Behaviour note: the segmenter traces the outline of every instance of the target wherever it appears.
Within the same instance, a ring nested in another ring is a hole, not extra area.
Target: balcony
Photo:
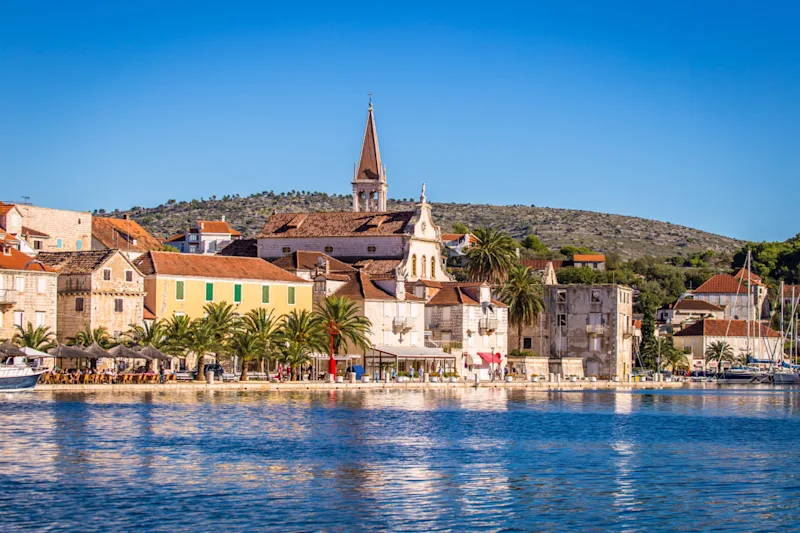
[[[487,318],[482,318],[479,322],[479,332],[481,335],[495,331],[498,327],[498,323],[497,319]]]
[[[413,326],[413,319],[410,317],[397,316],[393,318],[393,326],[395,330],[400,331],[410,330]]]
[[[8,289],[0,289],[0,306],[12,306],[17,303],[18,299],[18,294],[16,290]]]
[[[625,338],[629,338],[633,336],[633,330],[634,328],[630,325],[626,325],[628,326],[623,326],[622,331],[624,339]]]
[[[586,328],[587,334],[591,335],[592,336],[596,336],[603,335],[604,333],[604,325],[587,325]]]

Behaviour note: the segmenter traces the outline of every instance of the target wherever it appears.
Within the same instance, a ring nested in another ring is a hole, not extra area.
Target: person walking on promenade
[[[159,372],[160,383],[163,384],[165,383],[165,369],[163,363],[160,365]]]

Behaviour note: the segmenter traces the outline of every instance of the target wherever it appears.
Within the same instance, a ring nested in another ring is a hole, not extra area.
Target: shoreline
[[[248,381],[249,382],[219,383],[212,384],[187,382],[159,384],[74,384],[67,385],[39,384],[32,392],[96,392],[109,391],[120,392],[143,391],[166,391],[195,392],[212,390],[217,391],[313,391],[340,390],[412,390],[484,388],[525,389],[548,391],[612,390],[622,391],[654,389],[679,389],[691,384],[680,382],[615,382],[611,381],[583,382],[532,382],[528,381],[510,382],[482,382],[478,384],[465,382],[449,383],[393,383],[373,383],[284,382],[280,383],[270,382]]]

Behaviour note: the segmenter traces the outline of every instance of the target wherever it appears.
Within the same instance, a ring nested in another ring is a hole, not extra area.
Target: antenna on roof
[[[23,204],[26,205],[31,205],[30,200],[30,196],[28,196],[22,195],[21,197],[23,200]]]

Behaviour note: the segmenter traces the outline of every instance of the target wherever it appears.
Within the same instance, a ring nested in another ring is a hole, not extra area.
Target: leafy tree
[[[162,244],[162,245],[159,251],[173,253],[180,253],[180,250],[177,248],[168,244]]]
[[[556,274],[559,284],[594,284],[598,283],[602,272],[586,267],[577,268],[573,267],[566,267],[558,270]]]
[[[518,346],[522,347],[522,332],[523,326],[533,324],[545,308],[543,295],[544,291],[541,280],[537,274],[527,267],[520,265],[514,265],[510,271],[508,278],[500,289],[499,299],[509,306],[508,317],[511,324],[517,327],[518,339]]]
[[[359,349],[368,350],[371,344],[368,338],[372,324],[368,318],[360,314],[358,305],[347,297],[328,296],[316,305],[315,313],[328,335],[331,331],[336,332],[334,336],[334,353],[339,353],[342,347],[346,348],[348,342]]]
[[[584,246],[578,246],[568,245],[560,248],[560,253],[565,256],[571,258],[576,254],[591,254],[595,253],[590,249]]]
[[[18,325],[16,327],[17,330],[11,341],[21,347],[27,347],[41,351],[47,351],[55,346],[55,337],[48,326],[40,326],[35,328],[29,321],[25,329]]]
[[[466,254],[466,264],[465,269],[471,281],[485,281],[494,286],[501,284],[507,277],[509,269],[517,262],[516,252],[517,244],[510,235],[494,228],[478,228],[474,230],[475,243],[469,248]]]
[[[470,233],[470,231],[468,227],[464,224],[460,222],[456,222],[453,226],[453,232],[459,234],[463,234]]]
[[[546,245],[543,244],[537,236],[531,234],[524,238],[521,242],[522,247],[526,249],[530,250],[535,253],[547,253],[549,250]]]
[[[642,360],[646,368],[654,370],[659,370],[666,366],[670,366],[674,369],[678,366],[689,366],[680,364],[684,360],[688,361],[685,354],[681,351],[674,347],[672,337],[652,337],[643,344],[641,351]]]
[[[92,330],[88,324],[86,324],[83,330],[79,331],[76,335],[67,339],[67,345],[79,345],[85,347],[87,347],[96,342],[101,347],[105,349],[111,348],[115,343],[104,326],[101,326]]]

